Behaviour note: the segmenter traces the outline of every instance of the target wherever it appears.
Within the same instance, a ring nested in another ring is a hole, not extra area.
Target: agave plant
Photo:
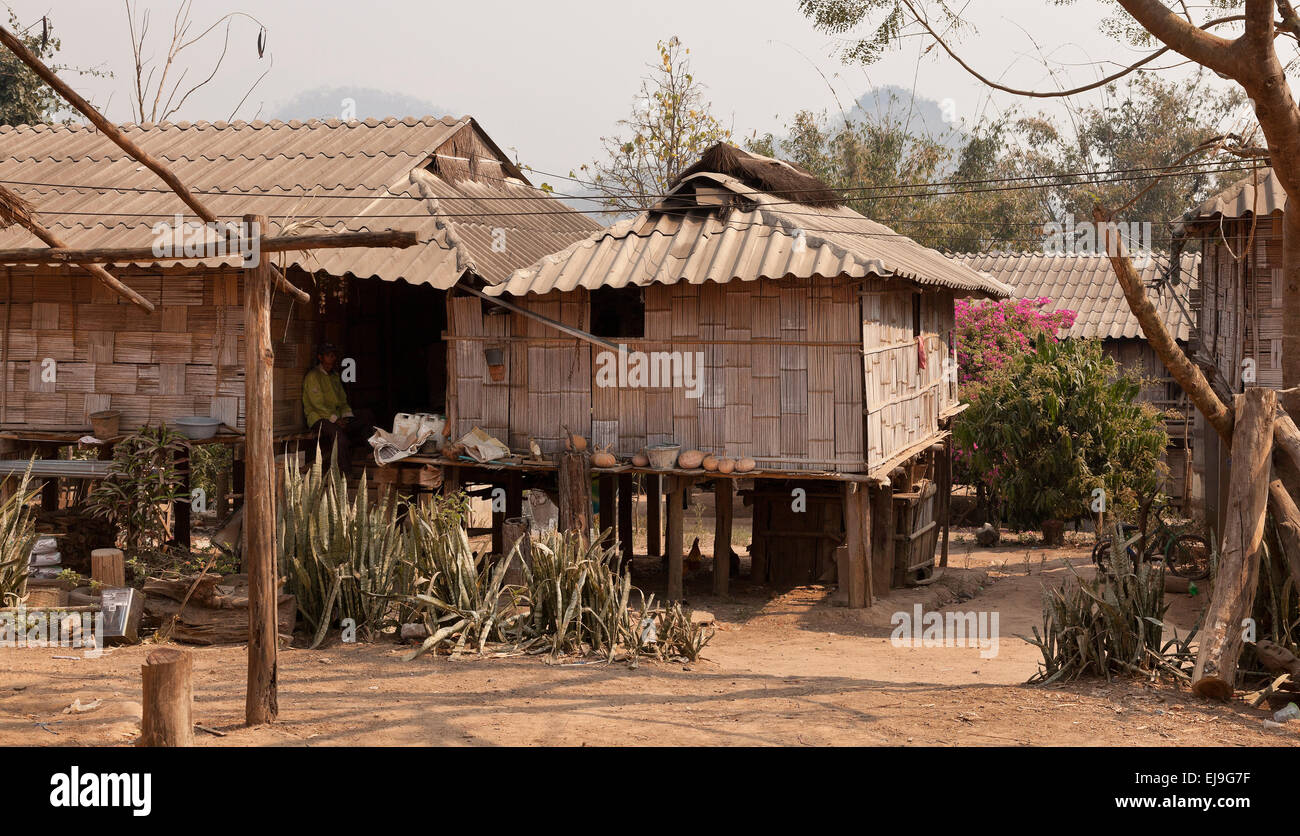
[[[34,499],[35,491],[29,491],[30,465],[23,475],[15,492],[0,504],[0,604],[8,605],[23,595],[27,581],[30,553],[36,540],[34,511],[30,503]]]
[[[359,632],[372,636],[390,621],[386,619],[397,587],[401,559],[406,550],[406,536],[394,520],[395,503],[388,493],[376,504],[370,503],[364,473],[354,497],[349,499],[346,481],[333,460],[325,470],[319,452],[313,465],[305,471],[295,458],[285,459],[283,500],[277,504],[277,556],[281,574],[287,578],[287,589],[296,596],[299,612],[314,632],[313,648],[322,642],[331,624],[349,618]]]

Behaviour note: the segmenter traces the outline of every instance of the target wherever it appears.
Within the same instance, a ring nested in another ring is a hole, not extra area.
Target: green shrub
[[[1159,461],[1168,441],[1161,412],[1137,399],[1142,382],[1132,374],[1124,373],[1095,340],[1052,341],[1040,336],[1033,352],[1023,354],[1001,372],[989,376],[979,397],[958,420],[954,431],[959,446],[969,454],[967,465],[985,484],[1003,521],[1018,526],[1033,526],[1052,518],[1073,519],[1087,513],[1096,489],[1103,489],[1108,511],[1136,503],[1137,497],[1154,495],[1160,487],[1164,466]]]

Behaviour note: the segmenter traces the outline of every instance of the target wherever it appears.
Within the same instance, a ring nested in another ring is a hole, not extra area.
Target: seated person
[[[336,456],[340,472],[346,475],[350,472],[352,446],[366,443],[364,438],[369,435],[369,428],[356,419],[347,399],[338,371],[340,352],[336,346],[325,342],[317,350],[318,365],[307,372],[303,382],[302,393],[303,405],[307,424],[315,434],[322,454],[328,458],[332,451]],[[308,450],[308,459],[312,459],[315,450]]]

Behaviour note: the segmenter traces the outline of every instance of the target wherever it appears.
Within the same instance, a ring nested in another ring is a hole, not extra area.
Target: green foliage
[[[955,428],[956,441],[969,455],[968,469],[984,481],[1004,519],[1014,525],[1034,525],[1051,518],[1075,518],[1086,512],[1094,489],[1104,489],[1108,508],[1135,503],[1138,497],[1152,495],[1158,490],[1163,466],[1159,460],[1168,440],[1160,412],[1136,399],[1142,382],[1130,374],[1123,374],[1097,341],[1077,340],[1054,342],[1039,334],[1034,351],[1022,355],[1006,369],[989,376],[979,399],[960,417]]]
[[[229,473],[233,462],[233,447],[223,444],[192,446],[190,457],[190,481],[192,489],[201,489],[210,500],[214,497],[217,475],[224,471]]]
[[[155,428],[143,427],[116,444],[108,478],[102,480],[88,498],[87,508],[96,516],[110,520],[118,528],[121,544],[129,560],[138,561],[161,550],[172,534],[167,510],[170,504],[186,497],[183,491],[175,459],[187,446],[184,437],[163,424]]]
[[[611,212],[622,213],[637,212],[656,202],[656,196],[666,193],[670,184],[708,148],[730,138],[730,132],[710,114],[710,104],[704,100],[704,89],[691,72],[688,48],[675,36],[657,43],[660,63],[649,65],[650,75],[644,78],[631,115],[617,124],[626,134],[602,138],[606,158],[581,166],[581,170],[590,176],[595,189]]]
[[[378,504],[370,504],[364,475],[353,498],[349,500],[346,480],[332,458],[328,472],[322,468],[319,450],[314,464],[305,471],[294,457],[285,459],[283,500],[277,503],[277,559],[281,575],[287,577],[286,590],[296,596],[299,612],[314,632],[313,648],[322,642],[330,626],[342,619],[352,619],[359,636],[373,636],[391,621],[388,614],[406,544],[401,530],[393,523],[394,507],[389,493]]]
[[[35,511],[32,503],[36,495],[35,490],[29,490],[30,470],[23,474],[15,492],[0,504],[0,606],[11,605],[17,597],[23,594],[27,579],[30,554],[37,538],[35,530]]]
[[[32,125],[52,121],[68,108],[55,91],[38,78],[30,69],[8,50],[0,50],[0,124],[13,125],[25,124]],[[48,17],[25,27],[10,8],[8,28],[29,50],[57,73],[65,74],[73,68],[52,62],[61,47],[61,41],[53,35],[53,26]],[[81,75],[101,76],[106,74],[95,70],[72,70]]]

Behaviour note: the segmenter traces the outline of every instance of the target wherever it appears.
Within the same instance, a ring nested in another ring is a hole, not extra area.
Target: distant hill
[[[886,85],[867,92],[858,98],[848,114],[849,119],[890,117],[908,124],[913,134],[926,133],[937,139],[942,139],[947,146],[955,148],[960,146],[965,135],[959,120],[951,110],[945,115],[943,102],[913,94],[910,90],[894,85]]]
[[[268,118],[288,121],[293,119],[306,120],[312,118],[327,119],[331,118],[382,119],[392,116],[398,118],[432,116],[438,117],[455,114],[446,108],[415,96],[372,88],[346,87],[322,88],[303,91],[287,101],[273,108]]]

